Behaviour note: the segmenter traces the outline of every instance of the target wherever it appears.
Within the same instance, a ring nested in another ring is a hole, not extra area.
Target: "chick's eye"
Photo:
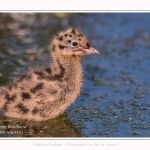
[[[87,47],[90,48],[90,47],[89,43],[86,43]]]
[[[78,43],[77,42],[73,42],[72,44],[73,46],[77,46]]]

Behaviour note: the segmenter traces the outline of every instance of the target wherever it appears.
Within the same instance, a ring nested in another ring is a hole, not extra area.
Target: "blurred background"
[[[38,133],[43,133],[37,136],[64,136],[109,137],[150,137],[150,13],[0,13],[0,86],[3,86],[11,82],[22,73],[35,66],[46,66],[50,64],[49,46],[50,40],[56,33],[69,27],[74,27],[81,30],[87,37],[91,46],[98,50],[101,54],[99,56],[95,55],[87,56],[83,57],[82,60],[84,71],[84,85],[81,94],[76,101],[76,102],[69,107],[62,118],[63,119],[70,120],[61,125],[67,129],[60,127],[54,130],[60,131],[62,134],[52,134],[51,132],[52,126],[46,129],[43,129],[43,124],[37,127],[32,123],[32,135],[28,132],[25,136],[36,136]],[[67,134],[66,135],[69,123],[74,132],[78,131],[78,134]],[[59,117],[57,124],[61,122]],[[4,124],[5,118],[0,124]],[[48,127],[49,122],[44,126]],[[50,134],[46,134],[49,130]],[[33,131],[36,127],[36,132]]]

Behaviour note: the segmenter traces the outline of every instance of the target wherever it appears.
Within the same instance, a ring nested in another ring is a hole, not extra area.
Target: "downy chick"
[[[51,119],[56,117],[64,112],[76,99],[79,96],[82,85],[83,72],[80,60],[80,56],[90,54],[99,54],[99,52],[90,46],[87,39],[82,33],[75,29],[70,28],[65,31],[59,32],[52,40],[50,46],[51,54],[52,58],[52,62],[49,67],[37,68],[33,69],[29,71],[22,75],[11,84],[7,86],[2,88],[0,92],[0,110],[4,112],[4,115],[9,117],[18,118],[29,120],[39,121]]]

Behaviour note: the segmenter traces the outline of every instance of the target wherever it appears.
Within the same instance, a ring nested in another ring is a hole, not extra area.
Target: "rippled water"
[[[20,73],[25,71],[31,67],[47,65],[50,61],[48,46],[51,37],[56,33],[61,30],[71,26],[81,29],[86,35],[89,40],[91,45],[102,53],[99,56],[95,55],[83,57],[84,79],[84,85],[81,94],[73,105],[70,106],[65,113],[67,115],[64,119],[69,119],[75,128],[81,133],[80,136],[95,137],[150,137],[150,25],[150,13],[103,13],[46,13],[10,13],[0,14],[0,82],[0,86],[7,84],[17,77]],[[55,136],[50,134],[44,136]],[[74,133],[72,136],[76,136]],[[32,135],[34,136],[36,132]]]

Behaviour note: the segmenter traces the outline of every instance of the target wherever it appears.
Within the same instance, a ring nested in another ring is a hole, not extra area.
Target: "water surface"
[[[49,44],[51,37],[59,31],[71,26],[82,30],[90,41],[90,45],[98,50],[102,54],[96,55],[86,56],[82,58],[84,73],[84,85],[82,89],[81,94],[73,104],[65,111],[66,116],[61,119],[68,119],[71,124],[71,129],[73,126],[73,131],[77,131],[81,134],[70,134],[71,137],[77,136],[96,137],[150,137],[150,25],[150,13],[0,13],[0,86],[4,86],[12,81],[25,71],[32,67],[48,65],[50,63],[49,50]],[[42,137],[53,136],[59,136],[59,134],[46,134],[47,130],[43,130],[46,132],[38,135]],[[33,131],[31,136],[34,136],[38,133]],[[62,132],[61,137],[66,135]],[[41,131],[40,126],[37,131]],[[57,128],[61,131],[62,131],[62,128]],[[31,134],[26,134],[23,136],[31,135]],[[9,135],[13,137],[18,135]],[[1,125],[5,123],[1,121]],[[52,130],[48,127],[48,131]]]

